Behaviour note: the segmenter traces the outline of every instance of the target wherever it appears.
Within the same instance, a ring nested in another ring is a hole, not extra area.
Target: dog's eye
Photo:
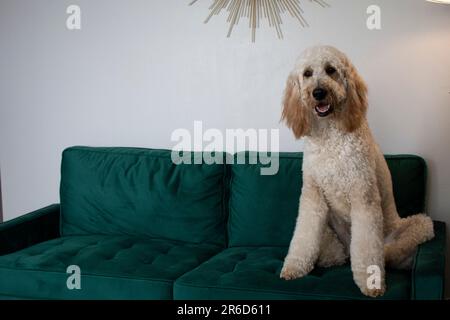
[[[329,75],[333,75],[336,71],[336,69],[334,67],[330,66],[329,65],[326,69],[326,73]]]
[[[305,78],[310,78],[313,74],[314,73],[310,70],[306,70],[303,75]]]

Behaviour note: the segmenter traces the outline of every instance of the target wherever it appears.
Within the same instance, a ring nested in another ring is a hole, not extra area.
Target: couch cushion
[[[229,238],[229,246],[287,246],[291,239],[298,210],[299,199],[302,183],[302,153],[281,153],[279,159],[279,170],[277,174],[272,176],[260,174],[262,165],[258,164],[248,164],[251,160],[247,160],[245,165],[235,164],[231,166],[231,179],[229,209],[230,214],[228,226]],[[256,156],[252,153],[248,157]]]
[[[392,177],[393,182],[394,196],[396,201],[397,209],[401,217],[406,217],[415,214],[424,212],[425,208],[426,185],[427,179],[427,166],[425,160],[419,156],[409,155],[388,155],[386,158]]]
[[[272,176],[265,176],[260,174],[261,164],[249,165],[250,159],[245,160],[247,164],[235,164],[231,166],[231,190],[229,203],[230,213],[228,228],[229,238],[229,246],[288,246],[292,236],[298,211],[299,200],[302,183],[302,153],[279,153],[279,170],[277,174]],[[386,156],[387,162],[392,174],[394,193],[399,213],[402,217],[424,211],[424,207],[426,172],[426,166],[424,161],[421,157],[405,155],[406,156]],[[249,153],[246,157],[256,157],[255,153]]]
[[[284,299],[299,299],[304,300],[315,299],[367,299],[353,282],[352,273],[349,265],[329,268],[315,268],[311,274],[303,278],[292,281],[286,281],[279,278],[280,272],[287,248],[273,247],[241,247],[227,249],[175,281],[174,290],[174,299],[182,300],[187,299],[248,299],[252,300],[267,299],[271,300]],[[400,271],[388,270],[386,278],[388,289],[382,299],[410,299],[411,276],[409,271]]]
[[[224,179],[226,171],[226,165],[192,165],[186,164],[176,165],[171,161],[171,151],[128,148],[102,148],[74,147],[63,151],[60,192],[62,221],[62,235],[75,235],[98,234],[147,236],[153,238],[160,238],[184,241],[192,243],[211,243],[225,245],[226,229],[226,211],[224,205]]]
[[[220,250],[218,246],[207,244],[189,244],[178,242],[123,236],[90,235],[64,237],[41,243],[20,251],[0,257],[0,295],[34,298],[55,299],[172,299],[173,281],[184,273],[191,270],[215,254]],[[81,290],[69,290],[65,284],[70,275],[65,271],[69,265],[78,265],[81,270]]]

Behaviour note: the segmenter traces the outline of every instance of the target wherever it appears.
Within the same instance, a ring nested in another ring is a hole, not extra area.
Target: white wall
[[[256,44],[250,44],[250,34],[245,24],[240,25],[230,40],[225,37],[227,29],[224,16],[213,19],[206,27],[202,22],[208,13],[209,1],[203,0],[192,8],[186,5],[191,0],[137,0],[131,1],[109,0],[74,0],[66,1],[0,0],[0,161],[2,181],[4,216],[7,220],[58,200],[59,163],[61,151],[69,145],[137,146],[161,148],[171,148],[170,133],[178,127],[193,128],[193,120],[202,120],[207,128],[281,128],[280,148],[284,151],[298,151],[302,146],[279,121],[281,96],[286,77],[300,51],[307,46],[320,43],[334,45],[348,53],[370,86],[370,105],[369,120],[374,133],[385,153],[411,153],[423,156],[430,166],[428,212],[433,218],[450,222],[450,20],[450,6],[433,4],[420,0],[327,0],[333,7],[325,9],[303,0],[310,28],[301,30],[293,19],[285,18],[285,41],[277,40],[273,29],[264,28],[258,32]],[[82,10],[82,31],[68,31],[65,27],[66,9],[69,4],[79,4]],[[369,31],[366,27],[366,8],[372,3],[382,8],[382,31]]]

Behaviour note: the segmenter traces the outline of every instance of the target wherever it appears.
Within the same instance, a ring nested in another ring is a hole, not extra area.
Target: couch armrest
[[[35,244],[41,242],[59,237],[60,205],[58,204],[54,204],[49,206],[27,214],[6,222],[0,224],[0,256],[17,251]]]
[[[412,272],[412,299],[417,300],[440,300],[444,298],[445,257],[446,253],[446,227],[444,222],[440,222],[434,221],[434,225],[435,237],[431,240],[419,246],[416,254]]]

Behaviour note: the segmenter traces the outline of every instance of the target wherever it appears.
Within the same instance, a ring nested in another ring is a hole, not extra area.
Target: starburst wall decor
[[[302,0],[212,0],[213,2],[209,8],[210,12],[204,23],[208,23],[213,16],[225,11],[228,15],[227,20],[229,27],[227,37],[231,36],[234,27],[238,25],[241,19],[247,18],[251,32],[252,42],[256,41],[256,30],[260,25],[261,19],[266,19],[270,27],[275,28],[278,38],[283,40],[283,35],[281,27],[283,23],[282,16],[288,14],[299,22],[302,27],[307,27],[308,23],[303,16],[304,12],[301,5]],[[325,8],[330,6],[323,0],[308,0]],[[192,0],[189,5],[195,4],[199,0]]]

